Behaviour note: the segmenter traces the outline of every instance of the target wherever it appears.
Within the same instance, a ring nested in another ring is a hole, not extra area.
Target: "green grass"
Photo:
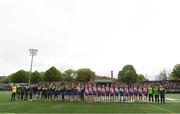
[[[11,102],[10,99],[11,93],[9,92],[0,92],[0,113],[180,113],[180,109],[179,111],[180,106],[180,102],[172,103],[174,102],[169,102],[165,104],[152,104],[134,103],[80,103],[60,102],[49,102],[31,101],[33,102],[27,101],[17,101]],[[180,94],[168,94],[167,97],[171,98],[175,98],[180,100]]]

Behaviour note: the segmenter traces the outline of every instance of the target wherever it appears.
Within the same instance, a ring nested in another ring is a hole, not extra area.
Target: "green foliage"
[[[180,64],[176,64],[173,69],[172,73],[171,73],[173,78],[179,80],[180,80]]]
[[[42,77],[41,73],[40,73],[37,71],[36,71],[32,73],[31,76],[31,82],[33,83],[37,83],[42,81]]]
[[[56,82],[64,80],[63,79],[61,72],[54,67],[51,67],[51,68],[47,70],[44,74],[44,81],[48,82],[52,82],[55,81]]]
[[[3,82],[5,79],[4,75],[3,77],[0,77],[0,83],[4,83]]]
[[[64,70],[63,77],[64,82],[65,81],[69,81],[69,82],[74,80],[76,73],[74,70],[70,69],[69,69],[65,71]]]
[[[137,74],[137,81],[148,81],[148,78],[147,80],[143,74],[139,74],[138,76]]]
[[[3,82],[4,83],[6,84],[11,83],[11,80],[9,76],[5,78]]]
[[[82,68],[77,71],[77,76],[76,77],[77,81],[84,82],[89,82],[90,80],[94,80],[96,76],[95,71],[94,73],[91,69],[87,68]]]
[[[135,68],[131,65],[125,65],[122,70],[123,71],[119,71],[118,78],[120,81],[125,82],[137,82],[137,74]]]
[[[11,82],[10,77],[5,76],[1,76],[3,77],[0,77],[0,83],[5,83],[6,84]]]
[[[21,70],[15,73],[10,76],[10,79],[12,83],[27,83],[29,78],[27,77],[29,76],[27,72],[23,70]]]

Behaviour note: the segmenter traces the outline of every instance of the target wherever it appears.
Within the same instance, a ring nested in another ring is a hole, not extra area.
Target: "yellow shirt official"
[[[17,90],[16,86],[13,86],[12,88],[12,92],[15,93],[17,92]]]

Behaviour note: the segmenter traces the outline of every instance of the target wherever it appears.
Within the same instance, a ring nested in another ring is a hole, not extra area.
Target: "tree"
[[[96,76],[95,71],[94,73],[91,69],[87,68],[82,68],[77,71],[77,76],[76,77],[77,81],[84,82],[89,82],[90,80],[94,80]]]
[[[173,69],[172,73],[171,73],[173,78],[177,80],[180,80],[180,64],[176,64]]]
[[[44,81],[49,82],[51,82],[56,81],[54,82],[62,81],[63,80],[61,72],[54,67],[51,67],[51,68],[47,70],[44,74]]]
[[[37,71],[36,71],[32,73],[31,76],[31,82],[33,83],[37,83],[42,81],[42,77],[41,73],[40,73]]]
[[[168,74],[166,70],[167,69],[163,69],[158,76],[157,75],[158,80],[162,81],[166,81],[168,78]]]
[[[3,76],[1,77],[0,78],[0,83],[6,83],[6,84],[11,82],[10,78],[8,77],[10,76],[6,77],[8,76]]]
[[[174,80],[174,77],[172,76],[172,72],[169,72],[168,75],[168,80]]]
[[[3,83],[6,77],[4,76],[0,76],[0,83]]]
[[[138,76],[137,74],[137,81],[148,81],[147,77],[146,79],[145,76],[143,74],[139,74]]]
[[[21,70],[11,75],[10,78],[13,84],[14,83],[27,83],[29,78],[28,79],[29,76],[27,72],[23,70]]]
[[[137,82],[137,74],[135,68],[131,65],[125,65],[121,71],[119,71],[118,78],[120,81],[125,82]]]
[[[11,80],[9,76],[5,78],[2,83],[9,84],[7,83],[11,83]]]
[[[65,71],[64,70],[63,77],[64,82],[65,81],[69,81],[69,82],[74,80],[76,73],[74,70],[70,69],[69,69]]]

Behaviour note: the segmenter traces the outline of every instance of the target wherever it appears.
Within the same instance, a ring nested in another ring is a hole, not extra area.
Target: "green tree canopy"
[[[171,74],[174,79],[180,80],[180,64],[176,64],[173,69],[172,73]]]
[[[11,83],[11,78],[12,77],[8,76],[1,82],[6,84]]]
[[[12,83],[27,83],[29,78],[27,77],[29,77],[27,72],[23,70],[21,70],[11,75],[10,78]]]
[[[37,71],[36,71],[32,73],[31,76],[31,82],[33,83],[37,83],[42,81],[42,77],[41,73],[40,73]]]
[[[143,74],[138,74],[137,77],[137,81],[148,81],[148,78],[147,80]]]
[[[63,80],[66,81],[73,81],[75,77],[76,73],[76,71],[71,69],[67,69],[69,70],[64,71],[63,76]]]
[[[135,68],[131,65],[125,65],[121,71],[119,71],[118,78],[120,81],[125,82],[137,82],[137,74]]]
[[[91,69],[87,68],[82,68],[77,71],[77,76],[76,77],[77,81],[84,82],[89,82],[90,80],[94,80],[96,76],[95,71],[94,73]]]
[[[55,81],[56,82],[64,80],[63,79],[61,72],[54,67],[51,67],[51,68],[47,70],[44,74],[44,81],[48,82],[52,82]]]
[[[9,76],[4,76],[0,77],[0,83],[10,83],[11,81]]]
[[[4,75],[3,77],[0,77],[0,83],[3,83],[5,79]]]

